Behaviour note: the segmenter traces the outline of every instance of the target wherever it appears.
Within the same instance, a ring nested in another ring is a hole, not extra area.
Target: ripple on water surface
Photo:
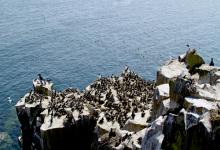
[[[70,86],[82,89],[96,78],[98,74],[108,75],[120,73],[124,66],[128,65],[136,72],[146,79],[155,79],[156,71],[161,64],[171,56],[175,56],[184,52],[186,48],[186,44],[196,47],[205,58],[208,63],[212,56],[218,66],[220,63],[219,57],[220,39],[220,2],[213,0],[197,0],[193,1],[189,0],[156,0],[79,0],[70,0],[66,1],[62,0],[19,0],[13,1],[1,0],[0,19],[0,88],[0,149],[18,149],[17,137],[20,133],[19,126],[14,107],[17,100],[27,92],[32,87],[31,82],[34,77],[39,73],[52,79],[55,83],[56,88],[60,90]],[[7,100],[9,96],[14,100],[10,105]]]

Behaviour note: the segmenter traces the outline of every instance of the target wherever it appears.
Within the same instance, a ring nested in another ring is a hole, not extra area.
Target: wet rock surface
[[[133,149],[156,150],[162,149],[171,150],[194,150],[219,149],[220,131],[220,68],[207,65],[195,49],[189,49],[186,53],[166,63],[157,73],[157,82],[145,80],[127,68],[118,76],[113,75],[110,77],[100,77],[82,91],[73,88],[69,88],[61,92],[52,89],[52,84],[48,81],[44,82],[45,86],[37,83],[38,87],[28,93],[16,104],[16,108],[21,127],[22,134],[20,140],[23,149],[44,149],[48,150],[65,149]],[[33,81],[38,82],[38,80]]]

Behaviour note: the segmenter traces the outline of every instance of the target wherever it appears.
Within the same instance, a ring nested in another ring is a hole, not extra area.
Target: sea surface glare
[[[146,79],[155,79],[156,71],[170,56],[176,56],[182,53],[187,49],[186,45],[197,48],[208,64],[212,56],[216,65],[220,65],[220,8],[220,1],[216,0],[0,0],[0,150],[10,150],[19,149],[17,138],[20,134],[19,125],[14,106],[19,98],[29,91],[32,87],[32,80],[40,73],[45,77],[49,77],[54,81],[56,89],[62,90],[68,87],[77,87],[81,89],[85,88],[88,84],[95,80],[98,74],[109,76],[113,74],[119,74],[126,65]],[[9,104],[9,96],[12,101]]]

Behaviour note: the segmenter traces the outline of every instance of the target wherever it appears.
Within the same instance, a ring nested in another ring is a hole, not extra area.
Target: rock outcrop
[[[22,134],[20,140],[23,149],[28,150],[35,149],[40,150],[77,149],[114,149],[118,150],[129,149],[157,150],[161,149],[170,150],[196,150],[219,149],[220,131],[220,68],[207,65],[195,49],[189,49],[186,53],[166,63],[157,73],[157,81],[146,81],[133,72],[126,68],[120,76],[100,77],[82,91],[72,88],[67,89],[63,91],[57,91],[52,88],[52,82],[45,80],[34,80],[34,90],[26,94],[16,105],[17,114],[21,125]]]
[[[220,92],[219,81],[219,68],[205,64],[201,56],[197,54],[195,49],[190,49],[187,53],[180,56],[176,59],[172,60],[163,66],[158,72],[157,80],[156,95],[153,100],[153,105],[152,116],[153,120],[161,117],[162,116],[166,118],[162,125],[163,127],[163,141],[154,147],[161,147],[153,149],[179,150],[196,150],[219,149],[220,145],[217,141],[219,138],[219,116],[220,96],[218,93]],[[169,96],[164,97],[164,92],[157,92],[159,91],[169,91]],[[154,148],[147,148],[151,146],[150,144],[144,147],[147,149],[152,149]],[[166,89],[169,84],[169,90]],[[153,134],[152,138],[156,138]],[[162,137],[158,135],[158,139]],[[166,71],[163,71],[165,67]]]
[[[149,124],[147,121],[150,115],[151,105],[154,93],[155,83],[152,81],[146,81],[127,68],[120,76],[100,77],[83,91],[76,89],[67,89],[62,92],[52,89],[52,84],[48,81],[39,81],[39,84],[34,84],[34,91],[31,91],[18,101],[16,105],[17,112],[21,127],[22,135],[20,139],[21,143],[23,149],[41,149],[52,150],[67,149],[71,147],[74,149],[108,149],[141,148],[141,141],[140,137],[144,136],[145,130]]]

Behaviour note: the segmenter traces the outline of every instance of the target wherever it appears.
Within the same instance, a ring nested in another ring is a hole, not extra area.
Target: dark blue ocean
[[[156,71],[162,63],[171,56],[176,56],[182,53],[187,49],[186,44],[198,49],[208,63],[213,56],[216,65],[220,65],[220,1],[214,0],[0,0],[0,150],[10,150],[19,149],[17,141],[17,137],[20,133],[19,126],[14,106],[17,100],[31,89],[32,85],[32,80],[39,72],[45,77],[51,78],[55,84],[55,88],[61,90],[68,87],[77,87],[81,89],[85,88],[88,84],[95,80],[98,74],[109,76],[113,74],[119,74],[126,65],[146,79],[155,79]],[[7,100],[9,96],[13,100],[11,105]]]

